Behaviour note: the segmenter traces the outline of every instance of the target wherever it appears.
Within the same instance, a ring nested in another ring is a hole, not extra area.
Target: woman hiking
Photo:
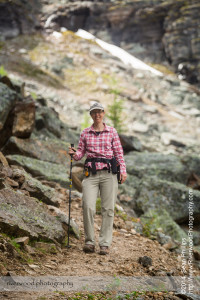
[[[99,238],[100,254],[105,255],[109,253],[109,248],[112,241],[112,236],[114,216],[114,211],[117,195],[118,188],[117,167],[120,166],[120,180],[122,184],[127,178],[126,170],[121,143],[116,129],[110,126],[106,125],[103,121],[105,114],[103,106],[100,103],[96,102],[88,109],[93,120],[93,125],[83,130],[80,136],[79,144],[77,149],[69,147],[69,154],[73,155],[73,159],[77,161],[81,159],[86,154],[87,159],[86,159],[84,168],[85,170],[85,177],[82,182],[83,192],[83,217],[85,237],[85,245],[82,250],[87,253],[91,253],[95,252],[94,216],[96,211],[96,201],[100,190],[102,221]]]

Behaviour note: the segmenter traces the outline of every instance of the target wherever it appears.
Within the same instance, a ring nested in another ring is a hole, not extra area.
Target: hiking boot
[[[109,250],[108,246],[100,246],[100,253],[98,254],[102,255],[106,255],[109,254]]]
[[[91,244],[85,244],[84,248],[83,246],[83,251],[86,253],[94,253],[95,251],[95,246]]]

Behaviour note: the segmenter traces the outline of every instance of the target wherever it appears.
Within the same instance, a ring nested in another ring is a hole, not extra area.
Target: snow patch
[[[76,35],[82,38],[94,41],[100,46],[104,49],[106,50],[114,56],[118,57],[123,63],[132,67],[132,68],[142,70],[149,71],[154,74],[158,76],[162,76],[164,74],[159,71],[149,66],[142,61],[133,56],[126,51],[119,47],[108,43],[101,40],[97,38],[93,35],[86,31],[81,29],[79,29],[76,33]]]

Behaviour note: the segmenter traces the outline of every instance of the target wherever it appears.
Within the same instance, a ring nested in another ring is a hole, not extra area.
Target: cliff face
[[[166,55],[166,59],[175,66],[175,68],[181,71],[184,77],[184,73],[190,83],[195,83],[200,81],[200,21],[199,17],[200,11],[200,3],[197,1],[185,1],[184,5],[180,5],[176,4],[175,8],[170,10],[164,22],[164,34],[162,39],[164,50]]]
[[[168,0],[112,1],[38,1],[28,1],[24,0],[23,2],[15,0],[9,2],[2,0],[0,3],[0,31],[6,37],[11,37],[21,33],[31,32],[36,27],[40,27],[35,17],[36,13],[41,27],[47,31],[58,30],[62,27],[75,31],[80,28],[88,30],[92,33],[105,40],[120,46],[124,48],[137,57],[150,63],[163,64],[167,64],[171,66],[174,71],[180,73],[182,77],[191,83],[199,85],[200,79],[200,4],[198,0]]]
[[[196,83],[200,81],[200,21],[199,17],[200,13],[200,4],[198,0],[181,0],[177,1],[167,0],[158,0],[154,1],[146,0],[138,1],[109,1],[105,2],[97,1],[74,2],[51,11],[48,16],[53,15],[51,26],[56,29],[60,27],[65,27],[71,30],[76,30],[79,28],[84,28],[101,38],[128,49],[132,53],[139,58],[152,63],[166,63],[172,66],[173,70],[182,74],[182,77],[191,83]]]
[[[26,34],[33,33],[39,24],[38,20],[36,16],[41,6],[39,0],[32,0],[28,1],[24,0],[9,0],[11,1],[4,0],[0,0],[0,41],[5,39],[17,37],[20,34]]]

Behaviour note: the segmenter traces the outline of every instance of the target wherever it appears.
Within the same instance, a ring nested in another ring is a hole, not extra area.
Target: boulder
[[[53,243],[52,243],[36,242],[34,246],[39,250],[43,252],[48,253],[54,254],[57,253],[57,249],[55,244]]]
[[[188,212],[189,198],[189,190],[193,196],[193,213],[196,223],[200,218],[200,191],[193,190],[182,184],[177,182],[172,182],[160,179],[156,177],[144,177],[141,181],[137,189],[133,199],[130,204],[136,213],[140,214],[146,213],[150,209],[164,209],[171,215],[172,219],[179,223],[188,222],[188,218],[189,210]]]
[[[15,92],[20,92],[20,90],[18,86],[14,85],[8,76],[4,75],[5,76],[0,77],[0,82],[4,84],[9,88],[12,90],[17,91]]]
[[[181,161],[185,166],[191,174],[194,173],[198,176],[200,177],[200,157],[195,155],[194,155],[190,154],[192,155],[185,155],[181,157]]]
[[[142,151],[143,148],[141,143],[137,137],[132,136],[128,136],[120,134],[121,135],[119,135],[122,146],[125,152],[134,151],[132,150],[138,151]]]
[[[17,93],[7,87],[6,85],[0,82],[0,97],[1,101],[0,110],[0,137],[1,135],[0,144],[0,148],[4,145],[5,141],[9,138],[11,134],[12,122],[12,118],[11,113],[15,105],[17,100]]]
[[[59,119],[58,113],[53,109],[46,106],[40,106],[36,108],[36,114],[35,127],[37,131],[39,131],[44,128],[47,128],[49,132],[50,132],[55,136],[58,138],[61,138],[61,123]]]
[[[127,195],[132,199],[134,199],[135,191],[136,193],[137,188],[139,185],[141,181],[137,176],[131,175],[129,172],[126,180],[124,184],[120,185],[119,186],[120,195],[124,195],[123,194]]]
[[[21,139],[20,139],[16,137],[11,137],[6,144],[3,149],[3,153],[6,154],[18,154],[29,157],[38,159],[38,160],[51,162],[52,163],[67,165],[69,164],[70,157],[67,153],[69,147],[69,143],[61,141],[62,140],[56,139],[48,139],[48,141],[36,139],[37,138]]]
[[[187,234],[180,227],[172,218],[168,212],[164,209],[156,208],[158,209],[153,209],[149,208],[145,213],[145,214],[140,217],[142,224],[148,227],[149,233],[155,235],[159,234],[158,239],[161,244],[166,244],[169,242],[167,238],[166,235],[170,236],[171,238],[180,242],[181,244],[182,238],[187,238]],[[162,228],[162,230],[165,235],[165,236],[163,236],[158,232],[158,228]]]
[[[61,242],[65,239],[66,233],[62,226],[62,222],[55,217],[49,214],[48,210],[45,205],[36,199],[31,197],[26,196],[19,191],[16,192],[10,189],[2,189],[0,192],[0,225],[1,231],[10,235],[21,237],[27,236],[31,239],[40,239],[48,241]]]
[[[35,104],[33,100],[25,100],[25,101],[17,103],[14,110],[14,118],[12,130],[12,135],[22,138],[28,138],[31,134],[34,128],[35,120]]]
[[[59,183],[64,187],[69,187],[69,168],[68,168],[62,164],[58,164],[54,163],[46,162],[33,158],[23,156],[19,155],[9,155],[5,157],[8,159],[8,160],[10,164],[14,164],[22,166],[25,170],[33,175],[33,177],[37,177],[40,179],[45,179],[48,181],[54,181]]]
[[[57,208],[52,206],[48,205],[48,209],[53,212],[62,223],[63,223],[64,227],[66,226],[66,231],[67,229],[68,224],[69,226],[69,219],[68,217],[64,212]],[[74,234],[77,239],[80,239],[80,231],[78,226],[73,218],[70,218],[70,232]]]
[[[127,168],[127,172],[132,175],[136,176],[139,178],[143,178],[143,176],[155,176],[161,179],[169,181],[175,181],[180,182],[187,185],[187,181],[190,174],[190,170],[182,163],[181,158],[175,155],[166,155],[161,153],[155,152],[144,152],[140,153],[136,152],[131,152],[125,156],[125,160]]]
[[[0,82],[0,97],[1,101],[0,112],[0,130],[2,130],[4,126],[8,116],[11,110],[14,108],[17,98],[16,92],[15,92],[10,89],[4,84]]]
[[[42,104],[44,105],[38,105],[36,108],[35,127],[33,132],[32,137],[35,138],[42,140],[53,139],[58,138],[64,141],[72,143],[77,144],[79,140],[79,133],[77,133],[69,128],[69,126],[61,121],[58,114],[54,109],[49,107],[44,103]]]
[[[29,241],[29,237],[22,237],[18,238],[15,238],[14,241],[18,244],[23,246],[27,245]]]
[[[13,178],[17,181],[19,180],[20,185],[20,189],[28,191],[31,197],[35,197],[40,201],[41,201],[49,205],[60,206],[59,196],[55,189],[42,184],[40,181],[35,178],[34,178],[29,174],[23,170],[15,167],[13,170]],[[23,181],[22,183],[22,179],[23,177]]]
[[[84,177],[83,168],[84,167],[74,166],[72,169],[72,179],[73,187],[77,189],[80,192],[82,192],[82,181]]]
[[[4,188],[5,187],[11,187],[20,189],[21,192],[27,192],[26,194],[37,198],[47,204],[52,205],[59,206],[61,201],[60,196],[57,191],[53,188],[49,186],[43,184],[38,180],[34,178],[29,174],[21,167],[16,166],[12,166],[10,167],[6,159],[2,153],[0,151],[0,160],[2,164],[0,162],[0,180],[2,184],[1,183],[0,189]]]

